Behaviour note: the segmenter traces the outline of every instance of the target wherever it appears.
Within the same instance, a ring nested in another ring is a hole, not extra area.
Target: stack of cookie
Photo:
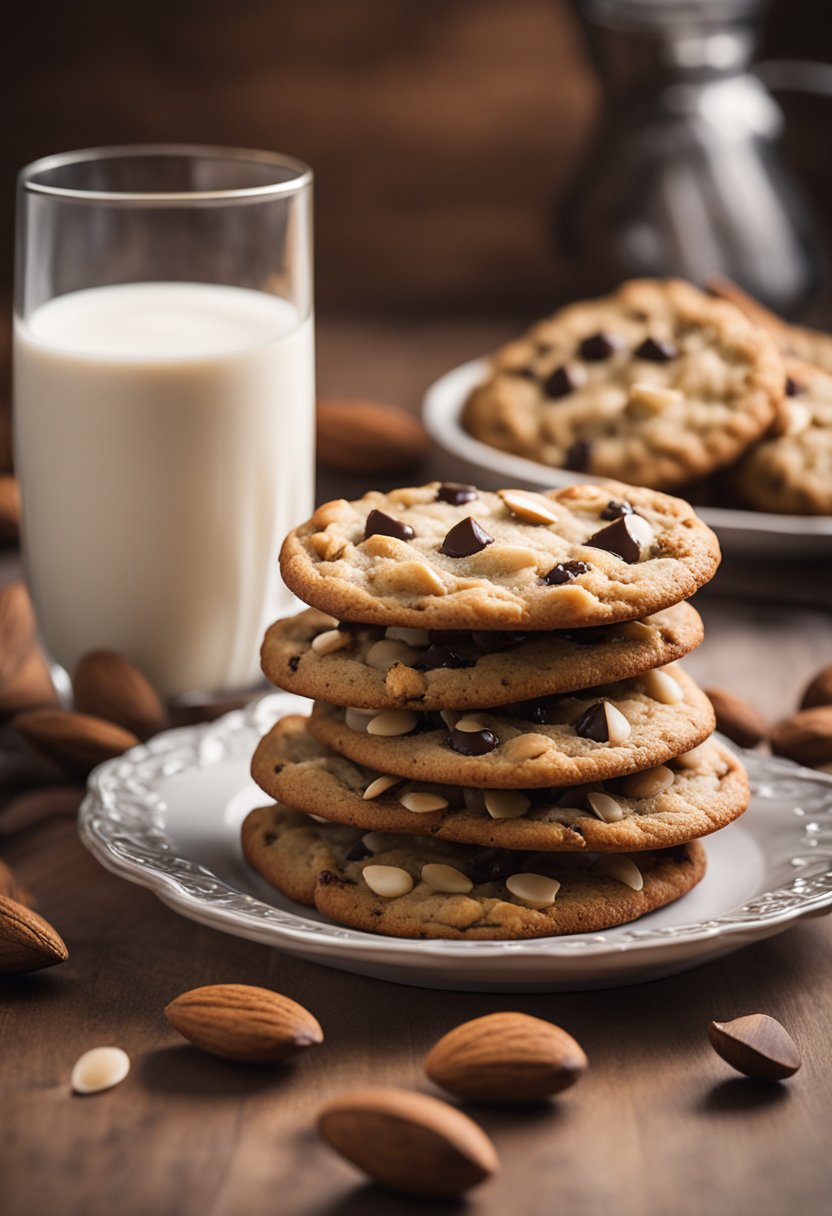
[[[274,685],[313,699],[312,715],[284,717],[260,742],[251,767],[256,782],[281,805],[258,808],[244,821],[243,848],[249,863],[283,893],[347,925],[391,935],[497,940],[599,930],[630,921],[681,896],[701,879],[706,863],[699,839],[740,815],[749,801],[745,773],[733,753],[709,737],[715,725],[709,700],[676,662],[702,641],[702,621],[685,599],[712,576],[720,560],[717,540],[686,503],[660,493],[614,483],[576,486],[547,494],[436,483],[324,505],[286,540],[280,557],[284,580],[312,608],[271,626],[263,646],[263,669]]]

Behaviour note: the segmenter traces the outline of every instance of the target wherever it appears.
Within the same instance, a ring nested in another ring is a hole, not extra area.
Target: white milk
[[[40,626],[50,654],[70,672],[86,649],[113,648],[136,662],[163,695],[198,689],[227,690],[249,686],[259,674],[258,651],[264,625],[292,602],[279,580],[276,559],[283,534],[310,513],[313,500],[314,374],[312,320],[299,324],[292,305],[262,293],[234,287],[184,283],[142,283],[90,289],[56,298],[16,326],[14,351],[16,455],[23,493],[25,563]]]

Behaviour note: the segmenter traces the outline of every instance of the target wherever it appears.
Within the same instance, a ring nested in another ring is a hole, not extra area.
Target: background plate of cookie
[[[571,484],[604,479],[560,469],[501,450],[477,439],[462,426],[463,407],[470,393],[488,374],[490,360],[482,358],[465,363],[443,375],[428,388],[423,401],[423,421],[430,436],[441,449],[454,458],[453,475],[456,480],[469,480],[485,488],[512,487],[534,489],[558,489]],[[690,490],[671,491],[680,493],[694,503],[699,517],[717,532],[724,552],[730,554],[793,557],[828,557],[832,551],[832,516],[785,515],[725,506],[707,505],[707,499]]]
[[[328,966],[394,982],[426,987],[492,991],[556,991],[638,983],[688,969],[780,932],[801,919],[832,910],[832,777],[751,752],[742,753],[754,793],[746,815],[705,842],[709,868],[703,881],[684,898],[629,925],[598,933],[505,942],[426,940],[383,937],[337,925],[283,897],[247,867],[240,849],[240,826],[246,814],[265,800],[249,776],[250,757],[259,738],[283,715],[308,709],[308,701],[280,692],[212,723],[165,732],[94,771],[79,817],[80,838],[104,867],[149,889],[181,915],[224,932],[252,940]]]

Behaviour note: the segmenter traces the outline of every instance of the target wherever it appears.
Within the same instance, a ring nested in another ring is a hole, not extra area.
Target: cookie
[[[740,497],[756,508],[771,512],[816,515],[832,514],[832,376],[798,360],[787,358],[785,362],[788,377],[787,392],[772,433],[750,450],[743,458],[733,474],[733,485]]]
[[[643,617],[688,598],[713,575],[721,559],[717,539],[683,500],[618,483],[573,486],[546,494],[506,490],[494,493],[434,482],[422,487],[370,493],[357,501],[334,500],[318,508],[311,519],[288,535],[281,550],[280,565],[285,582],[304,602],[343,621],[438,630],[572,629]]]
[[[311,906],[340,923],[371,932],[398,937],[497,941],[601,931],[636,919],[683,896],[703,877],[706,865],[703,847],[697,842],[669,850],[644,852],[633,858],[524,853],[479,849],[435,840],[361,833],[360,829],[317,823],[290,809],[272,806],[254,809],[243,823],[242,842],[246,860],[264,879],[292,900]],[[379,895],[378,888],[403,894]],[[366,867],[381,867],[382,873],[372,870],[365,876]]]
[[[380,772],[445,784],[508,788],[576,784],[605,779],[658,765],[702,742],[716,727],[711,703],[686,673],[675,667],[671,672],[651,671],[643,676],[578,692],[487,710],[466,712],[361,711],[315,702],[310,720],[311,734],[340,755]]]
[[[770,425],[783,394],[784,374],[777,344],[733,306],[680,281],[637,280],[624,284],[614,295],[567,306],[498,353],[488,379],[474,390],[463,408],[462,423],[472,435],[491,446],[560,468],[667,489],[689,484],[735,461]]]
[[[784,356],[791,356],[832,374],[832,335],[813,329],[788,323],[745,292],[734,283],[720,276],[713,276],[707,283],[708,288],[714,295],[735,305],[756,325],[769,333]]]
[[[369,830],[425,836],[488,847],[541,851],[624,851],[669,847],[712,833],[738,817],[748,807],[749,791],[744,769],[734,754],[718,742],[710,740],[667,764],[623,778],[562,789],[487,790],[411,782],[353,764],[316,741],[299,715],[283,718],[263,743],[253,768],[254,779],[270,797],[300,811]]]
[[[647,619],[573,631],[521,633],[514,632],[428,631],[372,626],[337,629],[337,621],[313,609],[274,623],[267,632],[261,654],[263,672],[274,684],[296,694],[337,704],[377,710],[412,707],[428,710],[452,707],[460,709],[489,707],[572,690],[632,676],[679,659],[700,644],[704,633],[700,616],[689,604],[678,604]]]

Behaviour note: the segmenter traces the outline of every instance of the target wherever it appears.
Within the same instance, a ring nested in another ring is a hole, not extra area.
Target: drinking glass
[[[71,673],[83,653],[100,647],[120,652],[139,666],[164,697],[175,698],[196,691],[225,694],[252,686],[259,674],[258,651],[264,626],[293,602],[278,578],[277,557],[282,534],[309,514],[313,503],[314,395],[311,204],[312,173],[305,165],[284,156],[252,150],[162,145],[101,148],[48,157],[25,167],[19,176],[14,353],[15,458],[22,488],[24,565],[44,646],[52,660]]]

